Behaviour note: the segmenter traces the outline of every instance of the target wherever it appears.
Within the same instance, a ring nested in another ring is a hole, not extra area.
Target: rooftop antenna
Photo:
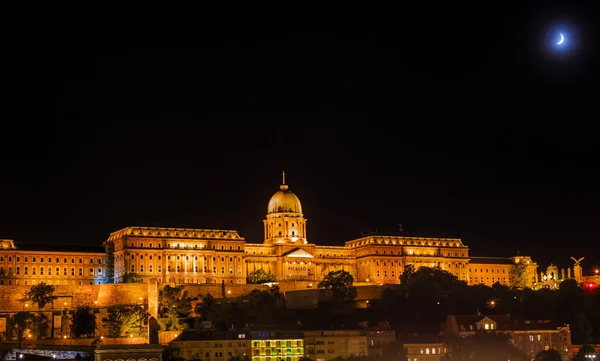
[[[284,181],[281,183],[285,185],[285,171],[282,171],[282,180]]]

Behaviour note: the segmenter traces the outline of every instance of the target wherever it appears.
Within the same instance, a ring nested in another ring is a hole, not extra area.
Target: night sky
[[[174,9],[135,7],[104,11],[80,8],[53,8],[14,12],[3,25],[2,118],[0,122],[0,236],[21,243],[101,244],[111,232],[132,225],[234,229],[249,242],[262,243],[267,201],[278,189],[284,169],[289,186],[302,202],[311,244],[337,245],[371,231],[396,232],[400,223],[407,235],[460,237],[475,256],[531,255],[544,268],[551,262],[560,266],[572,265],[569,256],[584,257],[584,273],[600,264],[598,252],[599,185],[598,158],[598,58],[595,8],[572,1],[547,1],[462,9],[405,8],[365,21],[353,17],[330,32],[312,31],[307,22],[294,27],[272,24],[260,18],[245,19],[182,8]],[[559,31],[564,31],[568,42],[563,50],[551,46]]]

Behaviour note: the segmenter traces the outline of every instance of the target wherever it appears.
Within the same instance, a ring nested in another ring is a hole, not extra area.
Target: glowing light
[[[562,33],[558,34],[560,35],[560,39],[557,44],[557,45],[561,45],[565,40],[565,38],[563,34]]]

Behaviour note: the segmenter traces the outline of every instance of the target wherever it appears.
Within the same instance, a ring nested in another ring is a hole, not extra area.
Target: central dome
[[[267,214],[280,213],[302,213],[302,209],[301,204],[297,196],[287,188],[289,187],[285,183],[280,186],[280,190],[273,195],[270,200],[268,206]]]

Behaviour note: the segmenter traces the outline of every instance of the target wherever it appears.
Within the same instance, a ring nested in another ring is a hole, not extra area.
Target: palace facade
[[[307,234],[307,221],[303,214],[300,200],[289,188],[284,179],[279,190],[269,199],[264,226],[264,239],[262,243],[249,243],[234,230],[147,227],[127,227],[111,233],[103,245],[90,247],[70,246],[57,247],[37,246],[17,247],[12,240],[1,240],[0,245],[0,285],[48,283],[65,285],[134,282],[148,282],[151,278],[160,283],[214,283],[241,284],[246,282],[247,275],[259,269],[275,274],[279,282],[292,281],[311,287],[331,271],[343,270],[351,273],[358,284],[398,284],[400,275],[410,265],[417,269],[422,266],[439,267],[470,284],[485,284],[490,286],[497,282],[510,286],[510,269],[517,262],[527,262],[528,281],[531,287],[537,282],[537,264],[528,257],[520,256],[509,258],[471,257],[467,246],[459,238],[410,237],[399,235],[371,234],[345,242],[339,246],[322,246],[308,241]]]

